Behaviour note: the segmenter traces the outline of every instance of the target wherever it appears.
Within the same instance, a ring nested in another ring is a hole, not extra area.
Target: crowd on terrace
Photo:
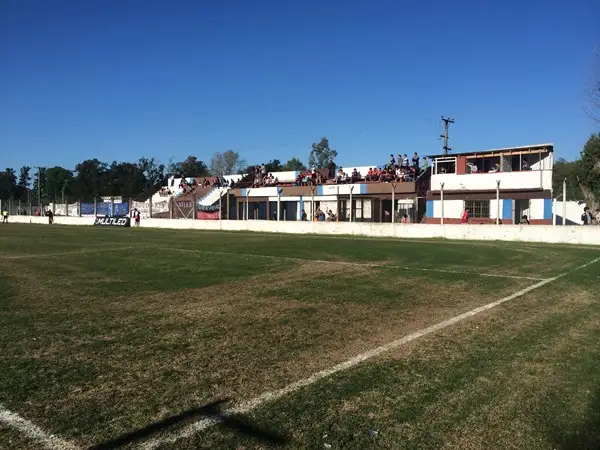
[[[335,163],[330,163],[328,168],[307,170],[300,171],[294,181],[281,181],[271,173],[267,173],[264,164],[254,167],[254,180],[251,187],[262,187],[286,185],[299,186],[315,186],[325,184],[337,184],[381,182],[414,182],[422,172],[419,155],[415,152],[410,161],[407,154],[395,156],[391,153],[388,163],[380,167],[371,167],[366,174],[362,174],[355,168],[348,172],[341,167],[336,169]]]
[[[205,177],[199,181],[193,177],[189,180],[183,178],[181,179],[178,186],[182,194],[187,194],[192,192],[198,187],[202,188],[215,187],[219,188],[222,187],[234,187],[234,182],[221,177]],[[173,192],[168,188],[163,187],[159,192],[161,196],[168,196],[173,195]],[[171,181],[171,186],[173,188],[175,181],[174,177]]]

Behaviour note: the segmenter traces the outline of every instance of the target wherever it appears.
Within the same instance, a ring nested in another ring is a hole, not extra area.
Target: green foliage
[[[326,137],[322,137],[319,143],[313,143],[311,151],[309,155],[309,167],[314,168],[320,169],[327,168],[331,163],[335,162],[335,158],[337,157],[337,151],[333,149],[330,149],[328,140]]]
[[[15,198],[18,192],[17,190],[16,179],[15,173],[13,169],[7,168],[4,172],[0,172],[0,199],[6,200]]]
[[[283,171],[297,171],[306,170],[306,166],[299,159],[294,157],[284,164],[282,168]]]
[[[210,169],[211,174],[215,176],[223,176],[238,173],[243,170],[246,165],[246,161],[239,155],[239,153],[232,150],[226,150],[228,151],[215,153],[211,158]]]
[[[267,173],[278,172],[283,170],[282,167],[281,163],[278,159],[274,159],[265,164],[265,169]]]
[[[596,210],[599,206],[600,200],[600,132],[590,136],[581,153],[579,161],[577,162],[576,175],[584,197],[588,205],[592,210]]]
[[[65,195],[71,195],[71,190],[74,178],[73,173],[69,170],[56,166],[45,170],[45,181],[46,195],[50,197],[51,200],[60,200],[64,190]]]
[[[559,158],[554,164],[553,177],[553,189],[555,198],[559,198],[563,192],[563,183],[566,178],[567,182],[567,200],[583,200],[583,195],[579,186],[576,174],[578,161],[567,161],[563,158]]]
[[[97,159],[93,159],[91,160],[86,160],[76,166],[75,169],[76,174],[73,189],[73,194],[82,200],[87,201],[91,201],[105,193],[105,177],[107,170],[107,165]]]
[[[142,157],[138,162],[138,166],[145,178],[147,187],[157,186],[161,186],[165,184],[167,179],[165,171],[166,169],[164,164],[160,164],[153,158],[148,158]]]
[[[27,166],[24,166],[20,168],[20,173],[18,182],[18,186],[22,188],[23,189],[28,189],[31,181],[30,170],[31,172],[31,167]]]

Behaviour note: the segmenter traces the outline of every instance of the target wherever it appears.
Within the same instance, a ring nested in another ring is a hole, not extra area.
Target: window
[[[466,200],[465,203],[465,209],[469,209],[469,216],[472,218],[490,218],[490,201],[488,200],[481,201],[477,200]]]
[[[437,158],[435,161],[435,174],[445,174],[456,173],[456,160],[455,156],[450,158]]]

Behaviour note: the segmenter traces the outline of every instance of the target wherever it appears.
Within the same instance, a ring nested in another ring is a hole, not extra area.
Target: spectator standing
[[[582,220],[583,225],[591,225],[592,223],[592,215],[590,211],[589,207],[586,206],[584,209],[584,212],[581,217],[581,222]]]
[[[461,219],[461,223],[464,224],[468,223],[470,214],[469,215],[469,210],[470,209],[466,208],[463,213]]]
[[[53,216],[54,216],[53,212],[49,209],[48,208],[47,214],[48,220],[48,222],[51,226],[53,223]]]
[[[136,209],[135,212],[135,227],[140,227],[141,216],[139,210]]]
[[[418,174],[419,172],[419,166],[420,166],[418,153],[416,152],[414,152],[412,159],[412,163],[416,173]]]
[[[407,154],[404,154],[402,161],[402,164],[405,169],[408,170],[409,166],[409,160]]]
[[[9,215],[8,210],[4,209],[2,212],[2,219],[3,223],[8,223],[8,221]]]

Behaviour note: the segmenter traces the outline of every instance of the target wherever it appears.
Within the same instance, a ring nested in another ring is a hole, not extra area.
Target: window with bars
[[[469,209],[469,217],[474,218],[490,218],[490,201],[488,200],[480,201],[482,200],[466,200],[465,203],[465,209]]]

